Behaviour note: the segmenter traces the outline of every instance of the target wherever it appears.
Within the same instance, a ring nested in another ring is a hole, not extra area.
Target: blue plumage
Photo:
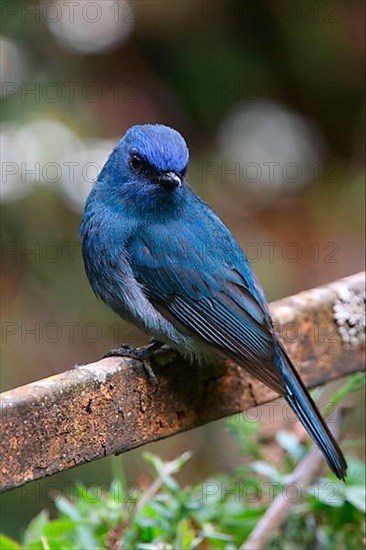
[[[187,145],[184,139],[176,130],[160,125],[143,125],[141,126],[135,126],[129,129],[119,144],[118,148],[131,151],[135,150],[143,159],[158,171],[163,172],[167,172],[172,171],[177,173],[181,173],[186,169],[189,159],[189,153]]]
[[[231,233],[218,217],[188,186],[184,176],[189,157],[185,141],[176,130],[160,125],[145,125],[131,127],[115,148],[103,169],[87,201],[81,225],[82,247],[86,271],[94,292],[119,315],[135,324],[161,341],[169,344],[190,359],[210,361],[218,357],[230,357],[255,377],[286,398],[309,433],[319,445],[332,470],[340,479],[346,475],[346,464],[341,451],[292,365],[274,331],[264,294],[256,280],[245,256]]]

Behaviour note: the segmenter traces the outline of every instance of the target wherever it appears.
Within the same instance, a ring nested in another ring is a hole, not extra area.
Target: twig
[[[246,541],[242,545],[239,550],[264,550],[266,544],[280,527],[285,517],[293,506],[293,499],[285,499],[283,494],[278,494],[273,501]],[[321,452],[314,446],[311,450],[300,462],[292,473],[287,479],[287,485],[296,484],[296,490],[301,489],[301,493],[306,488],[316,475],[323,460]],[[337,438],[339,422],[335,422],[332,426],[332,432]]]
[[[136,506],[135,512],[137,513],[144,507],[147,502],[153,498],[168,477],[178,472],[180,468],[179,465],[187,461],[191,456],[191,452],[185,452],[179,459],[164,463],[160,472],[156,479],[149,487],[138,502]]]

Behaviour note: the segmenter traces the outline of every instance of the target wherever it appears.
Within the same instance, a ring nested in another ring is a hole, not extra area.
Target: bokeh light
[[[72,2],[66,3],[62,0],[58,0],[53,5],[54,13],[47,20],[48,28],[60,45],[73,51],[86,54],[101,53],[113,49],[127,38],[133,29],[134,21],[133,6],[126,0],[105,0],[94,2]]]
[[[62,174],[62,188],[66,199],[71,208],[78,213],[82,212],[87,197],[99,173],[110,154],[115,144],[115,141],[109,140],[87,140],[78,143],[78,147],[73,150],[71,155],[62,157],[62,166],[67,167]]]
[[[14,92],[24,79],[26,75],[26,62],[25,55],[20,46],[13,40],[4,37],[0,38],[0,95],[5,96],[9,93],[14,93]]]
[[[244,105],[236,109],[223,121],[219,134],[220,152],[223,161],[227,163],[228,171],[233,169],[235,163],[239,163],[238,167],[239,177],[234,173],[231,177],[231,181],[250,187],[252,191],[256,193],[258,201],[262,201],[266,204],[277,197],[279,193],[294,190],[298,187],[314,182],[314,174],[318,173],[324,150],[324,141],[319,130],[313,122],[279,104],[266,102],[260,102],[253,105]]]

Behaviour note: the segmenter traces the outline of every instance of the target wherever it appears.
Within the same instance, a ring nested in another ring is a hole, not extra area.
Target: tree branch
[[[231,361],[217,367],[190,365],[174,352],[156,354],[153,367],[158,380],[157,387],[151,384],[141,363],[130,359],[110,358],[71,370],[1,394],[1,424],[0,435],[3,446],[1,455],[0,482],[1,490],[7,490],[33,480],[109,455],[123,452],[270,401],[277,397],[272,391],[252,379]],[[313,387],[363,369],[364,362],[363,309],[359,321],[358,310],[363,299],[364,275],[361,273],[322,287],[300,293],[272,304],[271,309],[276,326],[287,350],[308,387]]]
[[[284,494],[278,494],[274,499],[272,503],[255,527],[248,538],[240,548],[240,550],[262,550],[280,527],[284,519],[288,514],[294,504],[292,498],[284,498]],[[293,472],[287,477],[287,486],[292,484],[296,486],[296,492],[300,489],[302,493],[315,477],[323,460],[322,454],[317,447],[313,446],[307,454],[299,463]],[[331,424],[332,433],[337,437],[339,432],[337,424]]]

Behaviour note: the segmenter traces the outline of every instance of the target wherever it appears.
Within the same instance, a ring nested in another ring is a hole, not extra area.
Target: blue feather
[[[209,361],[213,356],[232,358],[250,374],[286,398],[308,432],[319,446],[332,470],[341,479],[345,478],[347,466],[341,451],[290,361],[275,333],[264,294],[254,275],[246,258],[232,234],[218,217],[189,187],[184,176],[189,157],[187,145],[178,131],[160,125],[133,126],[114,149],[102,171],[87,201],[80,230],[86,272],[94,292],[118,314],[161,340],[175,347],[188,358]]]

